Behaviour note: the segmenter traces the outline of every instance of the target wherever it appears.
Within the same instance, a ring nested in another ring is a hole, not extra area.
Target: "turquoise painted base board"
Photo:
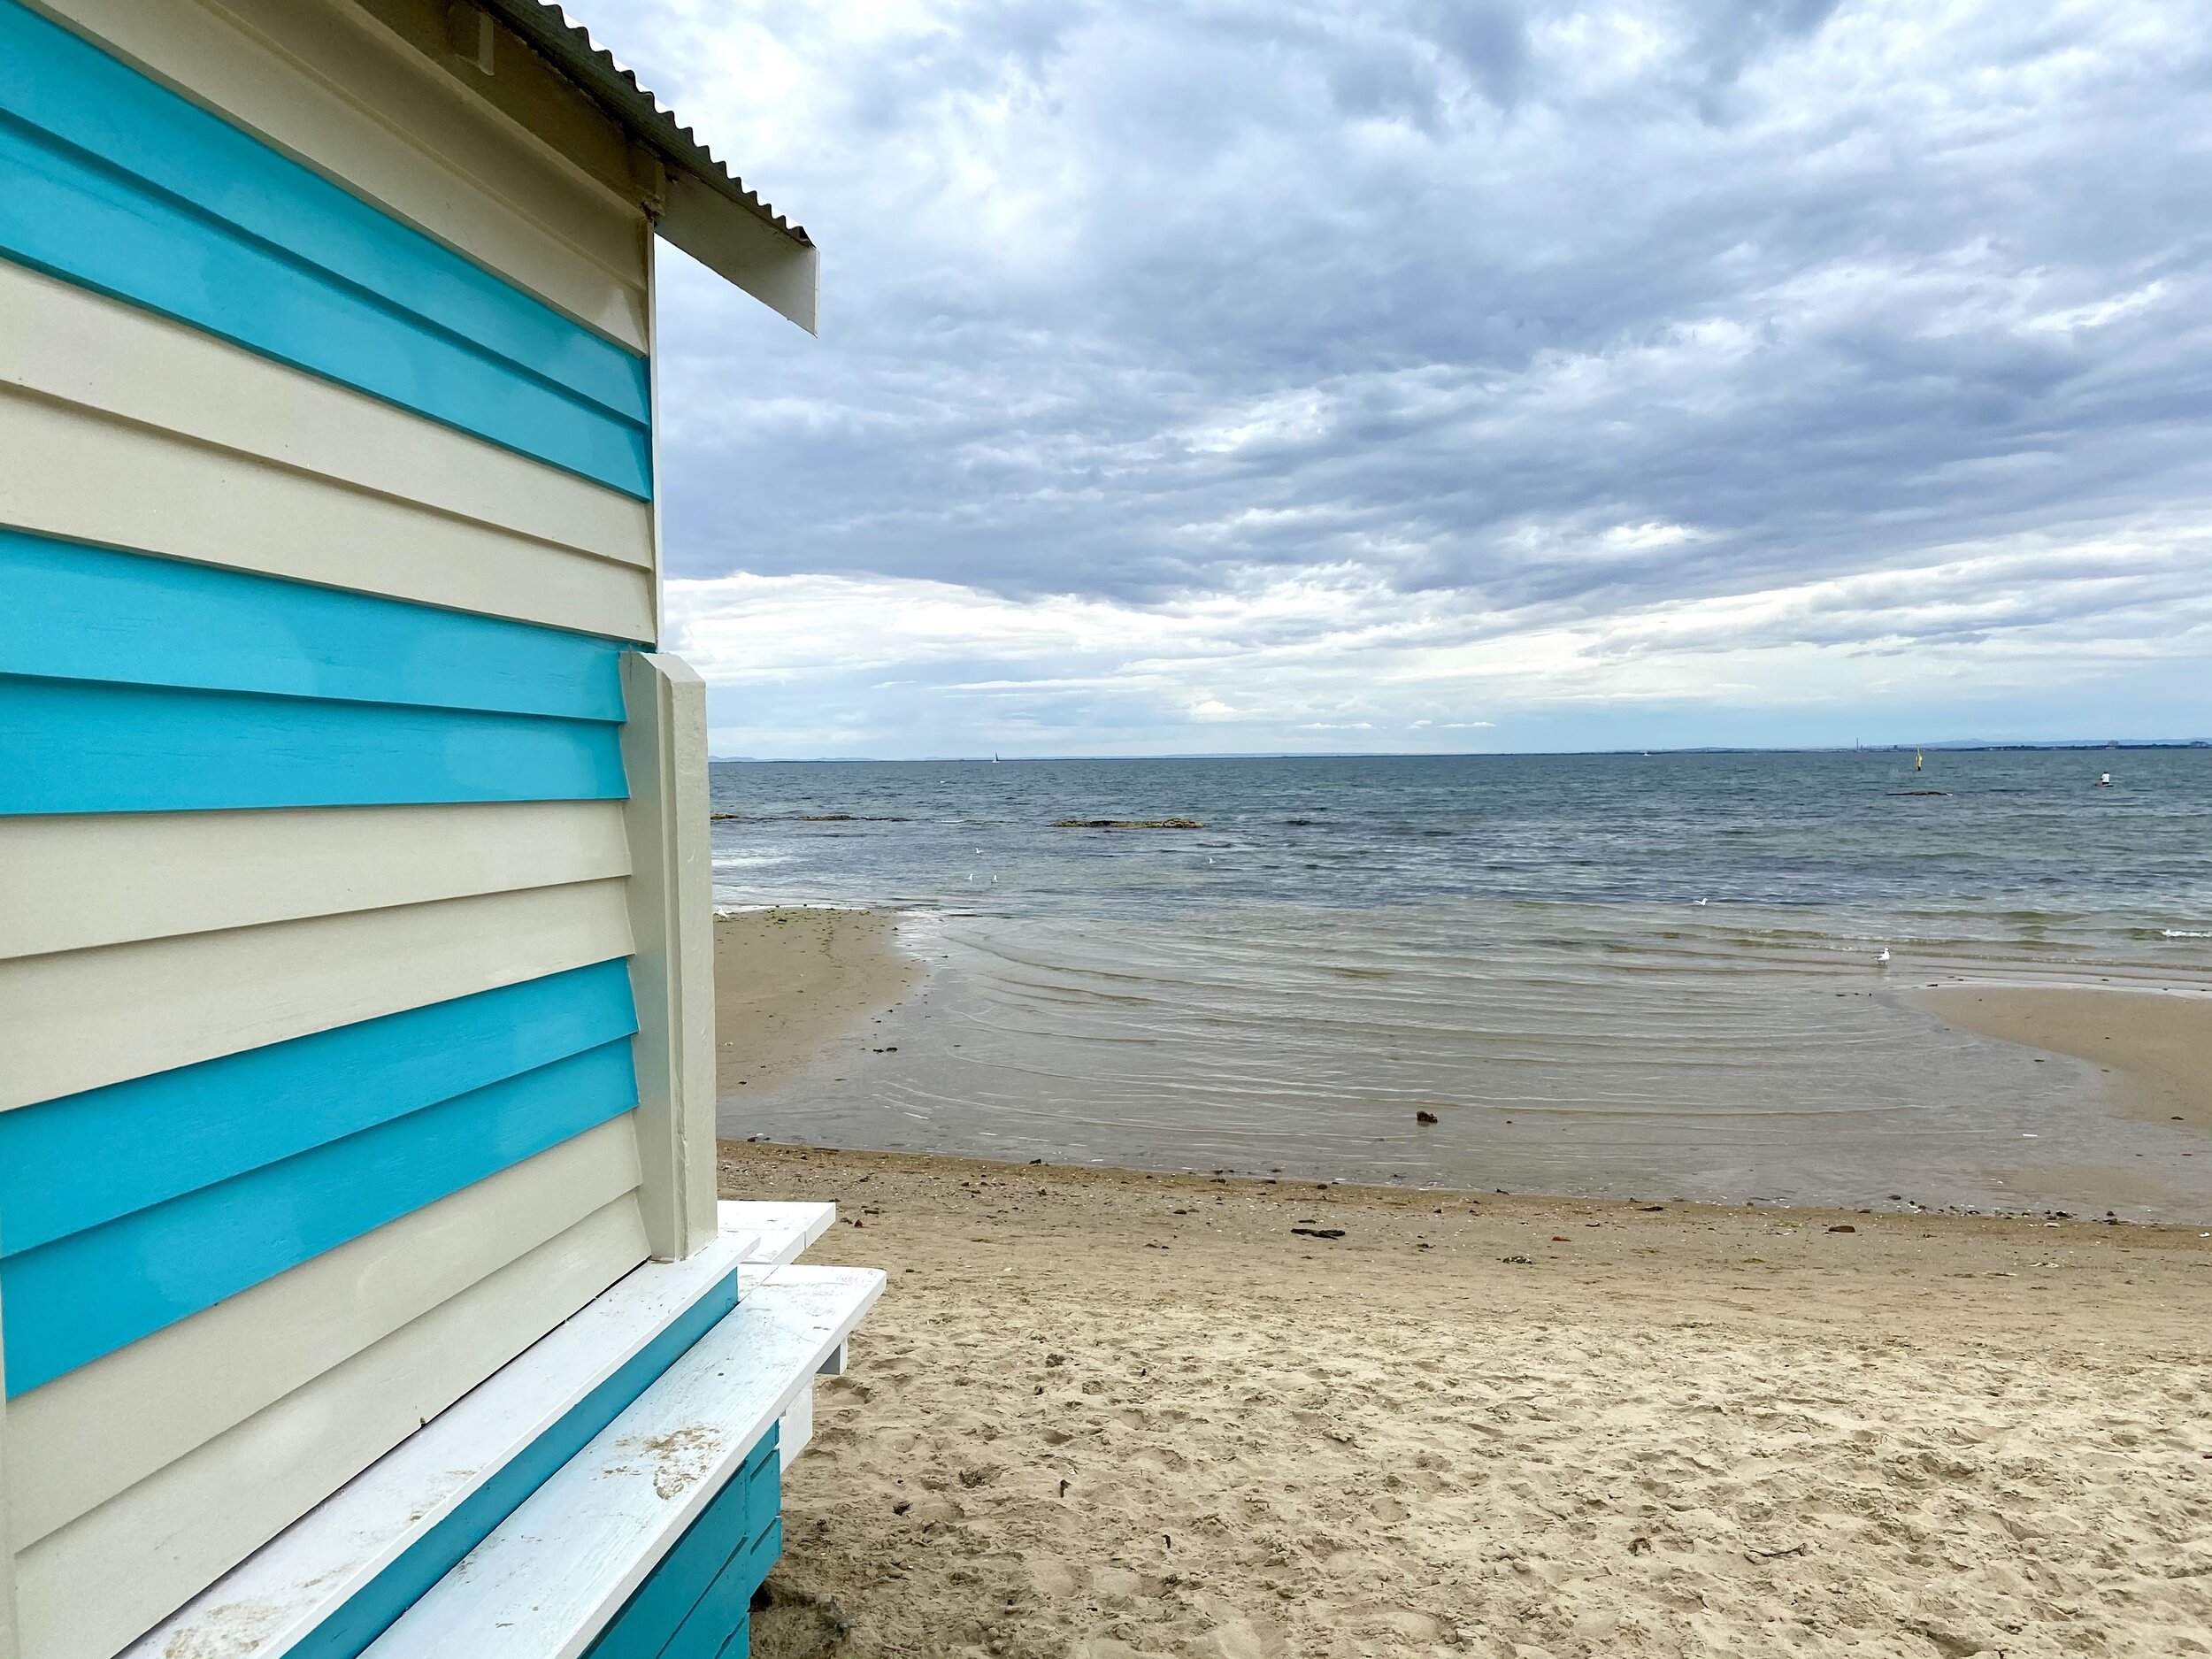
[[[748,1453],[744,1463],[587,1651],[587,1659],[719,1659],[733,1638],[743,1634],[751,1597],[780,1552],[780,1463],[774,1428]]]

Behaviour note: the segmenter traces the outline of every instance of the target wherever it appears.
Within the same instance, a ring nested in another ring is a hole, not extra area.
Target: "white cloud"
[[[2124,717],[2134,731],[2209,727],[2200,526],[2211,518],[2212,260],[2195,228],[2212,215],[2212,12],[2185,0],[1324,0],[1294,9],[1201,0],[1131,9],[1035,0],[905,0],[859,8],[772,0],[603,0],[594,26],[824,247],[824,338],[809,342],[672,254],[663,309],[664,480],[673,618],[718,681],[718,718],[750,748],[940,749],[981,736],[1067,749],[1469,741],[1608,744],[1630,730],[1815,739],[1869,710],[1931,731],[1970,710],[1985,726]]]
[[[1409,596],[1344,567],[1286,573],[1249,569],[1235,589],[1151,604],[1062,595],[1025,600],[918,579],[737,576],[670,584],[672,641],[717,687],[718,726],[764,752],[781,752],[776,732],[734,718],[772,685],[818,709],[852,700],[840,730],[854,741],[893,742],[907,726],[1005,743],[1123,733],[1172,749],[1224,748],[1300,747],[1300,733],[1370,733],[1369,748],[1437,747],[1433,733],[1525,727],[1531,718],[1642,703],[1683,709],[1893,706],[1901,700],[2054,694],[2162,663],[2184,672],[2212,654],[2212,521],[2179,521],[2078,540],[2038,534],[1944,549],[1933,563],[1698,599],[1655,601],[1590,619],[1492,611],[1456,592]],[[895,671],[901,722],[871,713],[885,671]],[[817,749],[819,724],[807,724],[796,751]]]

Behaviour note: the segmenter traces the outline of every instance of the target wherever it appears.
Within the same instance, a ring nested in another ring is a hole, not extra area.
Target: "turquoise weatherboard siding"
[[[0,529],[0,814],[45,814],[622,797],[620,643],[590,635]]]
[[[5,1386],[12,1398],[631,1110],[638,1099],[627,1039],[612,1041],[0,1261],[0,1304],[6,1308]]]
[[[622,798],[626,793],[617,724],[476,712],[0,677],[0,814],[51,814],[434,803]]]
[[[73,542],[0,527],[0,674],[547,716],[618,723],[624,718],[618,641],[249,572]]]
[[[777,1432],[773,1428],[749,1452],[743,1463],[588,1650],[587,1659],[717,1659],[731,1638],[745,1631],[750,1598],[780,1552],[780,1468]]]
[[[287,1659],[354,1659],[555,1473],[651,1386],[668,1368],[737,1306],[740,1283],[734,1271],[722,1279],[523,1451],[495,1471],[474,1493],[287,1652]],[[776,1433],[772,1428],[763,1443],[772,1452]]]
[[[620,958],[361,1022],[0,1113],[0,1258],[12,1256],[626,1036],[637,1028],[626,961]]]
[[[243,346],[646,500],[652,495],[647,363],[12,0],[0,0],[0,255],[219,334]]]

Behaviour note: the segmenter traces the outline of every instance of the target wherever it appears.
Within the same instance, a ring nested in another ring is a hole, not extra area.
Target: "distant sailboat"
[[[1916,747],[1916,750],[1915,767],[1916,772],[1921,772],[1924,765],[1924,757],[1922,751]]]

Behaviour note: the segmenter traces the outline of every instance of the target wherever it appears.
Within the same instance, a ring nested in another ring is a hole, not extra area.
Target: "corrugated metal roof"
[[[660,155],[675,170],[687,173],[803,247],[814,245],[804,229],[779,214],[711,152],[690,127],[680,127],[673,113],[553,0],[475,0],[572,81],[636,138]]]

